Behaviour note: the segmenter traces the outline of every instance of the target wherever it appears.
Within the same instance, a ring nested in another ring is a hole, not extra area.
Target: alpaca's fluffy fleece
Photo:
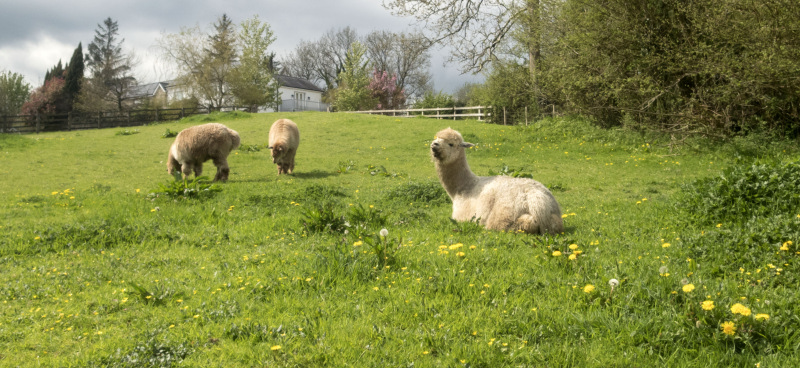
[[[269,147],[273,161],[277,166],[279,175],[285,173],[292,174],[295,164],[295,158],[300,140],[299,131],[297,125],[292,121],[288,119],[279,119],[272,124],[269,133]]]
[[[552,234],[563,232],[563,225],[560,207],[553,195],[544,185],[532,179],[503,176],[480,177],[474,174],[470,169],[466,159],[465,148],[473,147],[472,143],[465,142],[459,132],[448,128],[438,132],[430,146],[432,158],[435,164],[440,181],[453,203],[452,218],[457,221],[479,220],[482,225],[491,230],[522,231],[529,233]]]
[[[201,176],[204,162],[211,159],[217,168],[217,172],[214,178],[215,181],[227,181],[230,171],[227,161],[228,154],[240,145],[240,138],[238,133],[222,124],[210,123],[184,129],[178,134],[169,151],[167,168],[170,175],[177,170],[182,171],[184,179],[189,177],[193,171],[196,176]]]

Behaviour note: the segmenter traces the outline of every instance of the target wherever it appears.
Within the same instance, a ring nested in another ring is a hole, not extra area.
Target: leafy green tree
[[[274,80],[272,73],[271,57],[267,53],[267,49],[276,40],[268,23],[261,22],[257,15],[252,18],[244,21],[240,25],[238,40],[241,47],[241,56],[238,63],[233,70],[230,82],[232,92],[238,103],[248,106],[251,112],[257,112],[259,106],[268,106],[277,110],[275,102],[277,95],[273,85],[278,82]]]
[[[19,113],[23,105],[30,95],[31,88],[30,84],[26,82],[21,74],[9,71],[4,71],[0,73],[0,115],[15,115]]]
[[[118,23],[109,17],[102,24],[98,24],[93,41],[87,47],[88,52],[85,56],[85,66],[88,67],[93,80],[102,83],[108,92],[106,98],[115,103],[118,110],[123,110],[123,101],[130,89],[136,85],[136,81],[131,72],[135,64],[135,58],[133,54],[124,54],[122,47],[123,39],[118,41]]]
[[[360,42],[356,42],[351,45],[350,49],[347,53],[343,67],[344,71],[340,75],[340,83],[333,96],[333,107],[340,111],[350,111],[367,110],[372,108],[376,105],[376,101],[373,97],[369,88],[370,79],[368,66],[369,62],[365,57],[366,49]]]
[[[456,106],[455,101],[452,96],[448,94],[441,91],[437,93],[431,92],[433,91],[428,91],[419,99],[414,102],[413,107],[416,108],[451,108]]]
[[[495,108],[494,116],[501,116],[504,107],[506,121],[518,123],[526,121],[526,117],[532,117],[540,110],[534,81],[529,74],[529,65],[512,61],[503,62],[497,61],[493,65],[482,86],[474,91],[478,104],[485,106],[491,106]]]
[[[800,131],[800,95],[793,91],[800,90],[800,79],[791,77],[800,67],[800,9],[787,0],[707,0],[692,2],[665,0],[660,2],[611,0],[600,3],[586,0],[572,0],[564,3],[556,27],[561,34],[547,51],[541,76],[550,98],[561,101],[571,110],[590,116],[596,122],[605,126],[624,124],[640,128],[686,134],[702,134],[722,137],[740,132],[764,130],[782,134]]]
[[[195,100],[211,109],[218,109],[224,106],[229,106],[233,101],[230,85],[235,65],[238,61],[238,44],[235,26],[227,15],[223,14],[213,25],[214,30],[213,34],[207,34],[197,26],[189,28],[183,27],[178,34],[164,34],[158,41],[158,45],[161,51],[161,57],[175,66],[178,72],[177,83],[184,91],[190,100]]]

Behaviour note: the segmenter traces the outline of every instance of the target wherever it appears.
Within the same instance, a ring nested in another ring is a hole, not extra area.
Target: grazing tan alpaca
[[[279,119],[272,124],[269,133],[269,147],[273,161],[277,166],[279,175],[285,173],[292,174],[295,164],[295,157],[300,141],[299,131],[297,125],[292,121],[288,119]]]
[[[178,134],[169,151],[167,166],[168,173],[173,174],[176,170],[182,172],[184,178],[189,177],[193,171],[196,177],[201,176],[204,162],[211,159],[218,169],[213,181],[227,181],[230,171],[227,161],[227,157],[231,151],[237,148],[240,143],[240,138],[237,132],[228,128],[224,125],[216,123],[210,123],[184,129]]]

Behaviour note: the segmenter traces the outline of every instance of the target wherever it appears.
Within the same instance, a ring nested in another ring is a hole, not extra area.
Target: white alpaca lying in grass
[[[495,176],[483,177],[475,175],[470,169],[466,159],[465,149],[475,145],[464,141],[460,133],[448,128],[438,132],[430,147],[432,156],[440,181],[453,203],[452,218],[457,221],[466,221],[477,220],[486,228],[492,230],[520,231],[537,234],[552,234],[564,232],[560,207],[553,195],[544,185],[532,179],[503,176]]]
[[[177,136],[169,151],[167,166],[168,173],[172,174],[177,170],[183,173],[185,179],[194,171],[196,177],[201,176],[204,162],[211,159],[217,168],[217,172],[214,178],[215,181],[227,181],[229,174],[229,167],[226,159],[230,152],[238,147],[240,143],[240,138],[238,133],[222,124],[210,123],[187,128],[181,131]]]

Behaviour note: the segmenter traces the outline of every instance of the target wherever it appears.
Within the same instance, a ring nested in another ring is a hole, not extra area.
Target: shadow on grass
[[[332,176],[337,175],[336,173],[316,170],[309,172],[304,172],[289,174],[282,175],[290,178],[307,179],[317,179],[324,178]],[[244,179],[235,179],[232,177],[228,182],[239,183],[255,183],[271,181],[278,180],[278,176],[266,175]]]
[[[314,170],[310,172],[296,172],[289,175],[302,179],[315,179],[326,178],[331,176],[336,175],[336,173],[323,171],[319,170]]]

